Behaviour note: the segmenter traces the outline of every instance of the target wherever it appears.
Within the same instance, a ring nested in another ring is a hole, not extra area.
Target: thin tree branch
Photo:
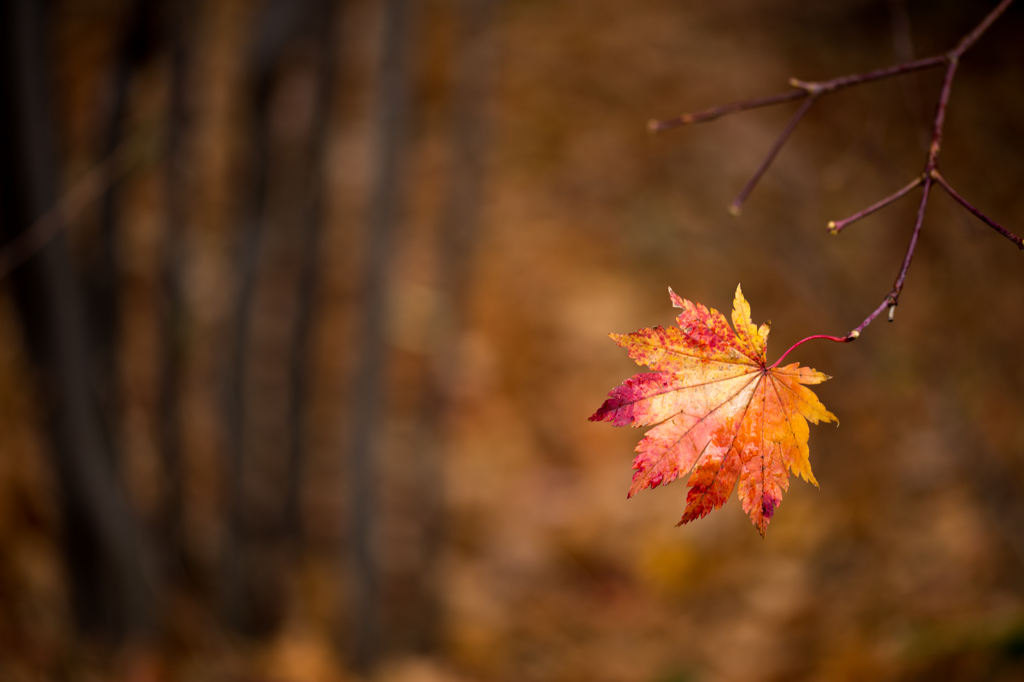
[[[712,120],[726,114],[777,104],[804,98],[804,102],[791,119],[735,200],[729,206],[729,213],[739,216],[742,205],[811,105],[818,97],[852,86],[947,64],[953,58],[953,52],[895,65],[864,73],[845,76],[819,82],[810,82],[792,78],[788,81],[794,90],[769,96],[740,101],[661,121],[650,120],[647,127],[653,132],[661,132],[694,123]]]
[[[863,330],[884,310],[890,309],[890,322],[892,319],[892,312],[895,308],[891,308],[889,299],[885,298],[882,302],[861,324],[847,335],[851,340],[858,338]]]
[[[802,104],[792,117],[757,169],[739,194],[729,206],[729,212],[736,217],[740,214],[742,205],[765,172],[800,121],[816,100],[817,95],[810,95]]]
[[[888,309],[888,321],[893,322],[896,307],[917,245],[932,184],[934,180],[932,173],[936,168],[940,151],[946,111],[950,96],[952,84],[959,64],[959,54],[954,51],[951,55],[943,81],[934,119],[932,140],[923,173],[923,188],[914,228],[908,248],[892,289],[882,302]],[[881,306],[854,330],[860,333],[879,313]],[[1013,0],[1005,0],[1001,5],[1007,5]],[[974,30],[980,35],[979,30]],[[966,44],[961,40],[961,45]]]
[[[898,191],[863,210],[839,221],[829,221],[827,228],[831,234],[836,235],[849,225],[876,212],[901,198],[923,183],[924,176],[919,176]]]
[[[920,235],[932,183],[938,183],[958,201],[979,218],[1024,249],[1021,239],[1001,227],[963,199],[946,183],[937,170],[946,114],[953,82],[961,57],[1008,8],[1014,0],[1001,0],[972,31],[966,34],[950,52],[871,71],[819,82],[806,82],[793,78],[789,84],[798,90],[764,97],[740,101],[669,119],[649,122],[648,127],[653,132],[669,130],[680,126],[714,119],[725,114],[806,98],[805,102],[792,118],[763,161],[730,207],[730,212],[737,215],[740,207],[814,100],[837,90],[872,81],[945,65],[945,72],[932,126],[932,138],[922,173],[914,180],[894,194],[843,220],[828,222],[829,229],[834,235],[848,225],[877,211],[904,196],[919,185],[923,188],[912,235],[903,261],[892,288],[877,308],[843,340],[854,340],[885,308],[889,310],[888,319],[892,320]]]
[[[882,69],[816,82],[791,78],[790,83],[795,90],[721,104],[705,110],[662,120],[652,119],[647,122],[647,129],[653,132],[664,132],[692,124],[713,121],[719,117],[800,99],[827,94],[853,86],[942,66],[950,57],[946,54],[938,54],[922,59],[917,59]]]
[[[1014,0],[1003,0],[983,20],[980,24],[962,39],[954,49],[949,52],[885,67],[867,72],[839,77],[824,81],[812,82],[791,78],[790,83],[796,90],[756,98],[746,99],[667,119],[653,119],[648,122],[650,132],[664,132],[687,125],[713,120],[727,114],[784,103],[813,95],[824,95],[852,86],[945,65],[952,59],[961,57],[1005,11]]]
[[[796,89],[777,94],[744,100],[717,106],[697,112],[683,114],[676,117],[661,120],[653,119],[648,122],[648,129],[652,132],[664,132],[688,125],[713,120],[728,114],[779,104],[809,97],[828,94],[852,86],[940,66],[948,62],[949,54],[941,54],[858,74],[854,74],[818,82],[812,82],[791,78],[789,84]]]
[[[929,176],[923,181],[922,192],[914,228],[904,259],[891,291],[886,298],[889,310],[888,321],[892,322],[894,318],[894,313],[917,245],[920,233],[923,226],[925,212],[933,180]]]
[[[648,128],[651,133],[664,132],[691,124],[713,120],[725,115],[751,109],[765,107],[805,98],[809,94],[805,90],[795,89],[790,91],[769,96],[739,101],[710,108],[699,112],[683,114],[673,118],[661,120],[651,119],[648,123]]]
[[[958,58],[968,49],[975,44],[981,36],[1006,10],[1012,4],[1013,0],[1002,0],[982,21],[978,26],[962,39],[953,52]]]
[[[789,83],[795,87],[800,87],[812,94],[828,94],[849,87],[932,68],[940,66],[948,61],[948,55],[941,54],[890,66],[859,74],[854,74],[819,82],[806,82],[791,78]]]
[[[1004,228],[971,204],[952,188],[944,178],[938,171],[933,169],[930,176],[953,198],[973,214],[988,225],[1008,239],[1015,243],[1022,250],[1024,250],[1024,240]]]

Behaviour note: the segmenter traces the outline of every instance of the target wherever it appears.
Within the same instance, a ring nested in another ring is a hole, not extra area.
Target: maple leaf
[[[809,464],[808,423],[838,421],[805,385],[821,383],[830,377],[796,363],[781,367],[766,365],[768,322],[758,327],[751,322],[749,304],[737,286],[732,317],[735,332],[720,312],[683,299],[668,289],[673,305],[683,311],[677,316],[678,328],[645,328],[629,334],[609,334],[638,363],[655,371],[635,375],[616,388],[589,420],[638,427],[656,424],[637,445],[630,497],[645,488],[656,488],[690,472],[686,508],[678,526],[703,517],[726,502],[737,483],[742,507],[763,537],[789,483],[789,471],[818,486]]]

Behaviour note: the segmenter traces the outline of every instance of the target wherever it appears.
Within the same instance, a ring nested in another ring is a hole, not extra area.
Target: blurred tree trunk
[[[367,245],[360,318],[356,328],[360,338],[357,356],[357,367],[349,396],[351,437],[348,448],[351,505],[348,523],[351,546],[353,662],[357,669],[365,672],[374,666],[381,652],[381,604],[378,557],[375,548],[377,525],[376,467],[377,447],[384,397],[386,346],[385,336],[387,288],[392,260],[393,238],[399,220],[403,186],[403,170],[411,95],[411,60],[417,5],[413,0],[387,0],[384,9],[384,29],[380,69],[377,112],[378,120],[375,178],[369,207]]]
[[[316,10],[324,0],[266,0],[257,15],[247,65],[248,94],[251,117],[246,148],[251,156],[244,165],[247,171],[240,194],[244,203],[239,208],[240,219],[237,288],[227,381],[226,419],[228,434],[228,463],[226,477],[227,528],[224,544],[221,584],[221,611],[226,623],[236,631],[252,634],[265,633],[273,624],[273,595],[257,594],[248,560],[254,549],[246,510],[245,481],[247,475],[246,418],[249,411],[244,390],[248,374],[255,298],[268,221],[267,200],[270,181],[271,147],[270,111],[282,52],[311,21],[320,17]]]
[[[185,150],[188,121],[186,94],[191,37],[188,28],[188,13],[194,9],[194,2],[183,1],[167,4],[171,58],[171,66],[165,165],[166,224],[159,265],[160,309],[160,339],[158,377],[158,445],[163,467],[162,507],[159,521],[168,576],[173,581],[180,581],[187,566],[183,531],[184,481],[182,454],[181,381],[186,330],[183,275],[184,239],[187,200],[186,181],[187,156]]]
[[[153,609],[152,583],[144,565],[146,556],[135,517],[114,468],[111,445],[92,382],[88,332],[79,295],[79,286],[72,275],[66,241],[61,234],[16,269],[11,278],[11,292],[23,325],[30,354],[38,371],[40,395],[44,400],[63,519],[64,546],[74,609],[82,627],[119,636],[143,633],[152,623]],[[49,79],[43,52],[47,40],[42,27],[41,4],[27,0],[0,3],[0,99],[0,229],[5,243],[27,230],[58,199],[58,164],[47,84]]]
[[[320,274],[320,257],[324,215],[324,195],[330,136],[331,113],[338,52],[335,16],[340,12],[342,3],[336,0],[319,0],[316,15],[316,40],[319,53],[316,91],[305,159],[308,194],[300,206],[302,233],[295,315],[289,358],[289,406],[288,423],[289,441],[288,472],[284,516],[284,532],[297,543],[301,542],[303,531],[301,511],[302,482],[306,458],[306,425],[305,418],[309,381],[312,329],[316,312],[316,298]]]
[[[242,196],[244,203],[240,208],[238,279],[227,381],[226,421],[228,433],[228,464],[226,474],[227,527],[224,543],[221,590],[221,612],[226,624],[238,631],[246,632],[255,630],[254,615],[248,607],[246,562],[243,555],[246,548],[243,477],[245,473],[245,386],[251,313],[265,222],[263,212],[268,184],[269,126],[269,104],[273,66],[287,35],[288,23],[280,18],[288,13],[289,0],[267,0],[258,15],[248,63],[248,73],[251,119],[246,148],[250,156],[244,165]]]
[[[494,27],[499,0],[460,0],[461,34],[455,56],[447,188],[438,233],[438,304],[430,330],[430,361],[419,411],[422,448],[417,451],[422,537],[415,604],[411,611],[417,619],[414,629],[417,646],[428,651],[438,646],[441,613],[438,563],[445,536],[444,509],[444,453],[448,437],[454,384],[459,374],[459,353],[460,337],[465,325],[471,273],[480,226],[481,199],[490,126],[489,105],[497,74],[497,38]]]
[[[120,289],[122,268],[119,259],[119,181],[114,175],[103,193],[98,231],[89,247],[87,260],[83,272],[88,298],[93,344],[95,387],[105,412],[115,424],[121,409],[117,383]],[[111,158],[122,145],[132,77],[141,62],[146,58],[152,46],[156,3],[149,0],[134,0],[127,9],[109,85],[106,125],[100,159]]]

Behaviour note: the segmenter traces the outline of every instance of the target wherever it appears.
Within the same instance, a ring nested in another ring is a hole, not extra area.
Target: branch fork
[[[1007,9],[1014,0],[1001,0],[977,26],[960,40],[954,49],[944,53],[867,72],[816,82],[790,78],[791,90],[773,95],[734,102],[663,120],[652,120],[647,124],[650,132],[662,132],[692,124],[713,120],[727,114],[799,100],[803,101],[749,180],[727,209],[733,215],[739,216],[743,204],[806,113],[818,98],[848,87],[928,69],[944,66],[945,71],[932,126],[932,138],[922,172],[908,184],[872,205],[846,218],[827,222],[827,230],[836,236],[849,225],[886,207],[920,187],[921,195],[910,241],[904,259],[891,290],[876,309],[857,327],[844,337],[817,335],[798,342],[783,357],[798,345],[809,340],[819,338],[842,342],[853,341],[884,310],[888,310],[887,318],[891,323],[923,227],[925,211],[933,186],[938,186],[980,220],[1024,251],[1024,240],[1000,225],[971,204],[952,188],[937,169],[946,114],[953,81],[962,56]]]

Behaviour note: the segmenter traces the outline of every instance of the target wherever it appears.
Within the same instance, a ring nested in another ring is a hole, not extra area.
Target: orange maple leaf
[[[818,486],[809,464],[808,422],[837,421],[805,384],[819,384],[830,377],[796,363],[781,367],[767,365],[766,352],[769,323],[756,327],[750,320],[750,307],[737,286],[732,317],[734,332],[720,312],[683,299],[668,289],[674,306],[683,310],[676,319],[680,327],[642,329],[631,334],[609,334],[638,363],[655,371],[637,374],[612,391],[590,420],[637,427],[656,424],[638,444],[629,498],[645,488],[667,484],[689,471],[687,505],[679,525],[704,517],[725,503],[737,483],[742,506],[762,536],[789,485],[789,471]]]

